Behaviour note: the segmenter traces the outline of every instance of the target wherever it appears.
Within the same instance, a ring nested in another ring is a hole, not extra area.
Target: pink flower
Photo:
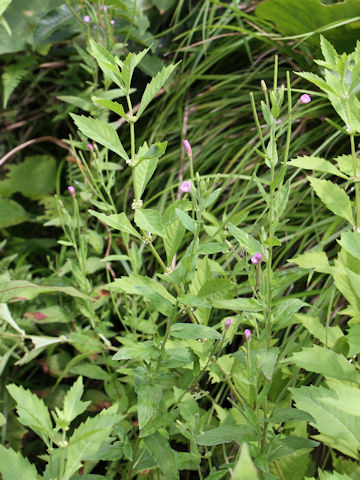
[[[262,254],[259,252],[258,252],[253,256],[251,257],[251,261],[253,264],[257,264],[261,262],[262,260]]]
[[[192,157],[192,151],[191,146],[188,140],[184,140],[184,146],[187,153],[189,157]]]
[[[251,331],[248,329],[247,328],[244,332],[245,339],[248,341],[250,341],[251,337]]]
[[[92,145],[90,142],[87,146],[90,151],[93,151],[94,149],[93,145]]]
[[[110,24],[113,25],[115,25],[115,20],[111,19],[113,20],[110,20]]]
[[[226,322],[225,323],[225,330],[228,330],[230,327],[232,323],[232,319],[231,318],[227,318]]]
[[[75,197],[76,193],[76,191],[74,187],[72,186],[68,186],[68,191],[70,192],[71,196]]]
[[[83,20],[87,25],[90,21],[90,16],[88,15],[85,15],[83,18]]]
[[[306,94],[302,94],[304,95],[301,95],[300,100],[299,98],[300,103],[305,104],[307,104],[311,102],[311,98],[310,95]]]
[[[191,188],[191,183],[189,181],[185,181],[181,183],[180,188],[181,192],[186,193],[190,192],[192,187]]]
[[[103,10],[106,14],[107,10],[107,6],[100,6],[100,10]]]

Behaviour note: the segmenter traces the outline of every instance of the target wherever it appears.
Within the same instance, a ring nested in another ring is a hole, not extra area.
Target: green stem
[[[353,177],[355,192],[355,200],[356,220],[356,224],[357,228],[360,228],[360,202],[359,187],[359,183],[357,179],[358,174],[357,171],[357,163],[356,154],[355,143],[354,134],[352,133],[350,134],[351,150],[351,154],[353,162]]]

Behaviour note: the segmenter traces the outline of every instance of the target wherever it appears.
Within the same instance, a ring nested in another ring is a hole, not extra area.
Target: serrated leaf
[[[99,66],[106,76],[119,86],[122,91],[124,91],[124,85],[121,76],[119,68],[113,56],[101,45],[90,39],[90,52],[97,62]]]
[[[197,436],[196,441],[197,445],[211,446],[220,445],[226,443],[231,443],[233,442],[240,443],[243,441],[250,441],[256,439],[256,433],[253,427],[249,424],[237,425],[232,424],[230,425],[222,425],[216,428],[204,432]]]
[[[153,434],[144,438],[144,442],[146,447],[151,455],[155,461],[157,466],[159,466],[164,475],[167,480],[179,480],[179,472],[176,465],[176,460],[174,452],[171,448],[168,440],[158,433],[157,432]]]
[[[299,156],[294,159],[288,162],[288,165],[308,170],[318,171],[338,176],[345,179],[348,179],[348,177],[342,174],[341,171],[336,168],[331,162],[324,159],[320,157],[308,156],[303,156],[301,157]]]
[[[352,176],[354,175],[353,160],[352,156],[350,155],[342,155],[340,156],[339,156],[334,159],[337,163],[340,170],[347,175]],[[355,162],[357,175],[360,175],[360,159],[357,157]]]
[[[2,445],[0,445],[0,472],[2,476],[2,480],[13,480],[17,479],[36,480],[38,479],[37,471],[34,465],[31,464],[27,459],[22,456],[20,452],[16,452],[11,448],[6,448]]]
[[[355,257],[360,260],[360,237],[359,233],[357,233],[350,231],[346,231],[348,232],[342,232],[341,237],[341,238],[338,242],[345,250]]]
[[[114,360],[122,360],[135,359],[148,361],[151,359],[157,358],[160,354],[160,351],[154,345],[153,341],[146,341],[141,343],[137,343],[127,344],[119,349],[117,353],[111,358]]]
[[[72,113],[70,114],[79,130],[87,137],[111,150],[127,161],[129,161],[128,156],[121,143],[117,133],[113,127],[109,124],[100,120],[87,117],[83,115],[80,116]]]
[[[331,65],[334,70],[336,69],[338,55],[335,49],[329,41],[322,35],[320,35],[320,40],[321,50],[325,60],[329,65]]]
[[[203,325],[192,324],[180,323],[175,323],[170,329],[170,335],[176,338],[185,339],[197,339],[202,338],[218,340],[222,340],[222,335],[214,329],[210,327]]]
[[[4,67],[2,75],[3,91],[3,108],[6,108],[10,97],[23,78],[32,71],[32,65],[34,65],[35,61],[33,57],[27,57],[21,61]],[[0,11],[1,13],[1,6]]]
[[[195,233],[196,227],[196,221],[191,218],[187,213],[180,209],[176,208],[175,211],[180,221],[184,227],[185,228],[193,233]]]
[[[103,441],[108,438],[114,425],[119,419],[118,415],[114,415],[114,408],[110,407],[109,409],[103,411],[95,417],[89,418],[76,429],[69,441],[69,444],[67,448],[67,460],[63,480],[69,480],[72,476],[80,468],[82,464],[81,462],[88,456],[94,455],[99,449]]]
[[[304,78],[317,86],[326,93],[330,93],[338,97],[338,93],[326,83],[326,81],[318,75],[308,72],[295,72],[295,73],[303,78]]]
[[[360,375],[344,356],[326,348],[314,345],[310,348],[304,347],[301,352],[296,352],[290,357],[289,361],[294,364],[309,371],[319,373],[324,376],[327,377],[339,379],[346,381],[360,383]]]
[[[150,48],[147,48],[136,54],[136,53],[131,52],[128,54],[123,62],[121,72],[121,78],[125,86],[125,93],[130,94],[130,89],[132,77],[135,68],[141,61],[146,54]]]
[[[146,108],[156,95],[158,91],[162,88],[165,83],[169,78],[171,74],[174,70],[176,68],[177,64],[175,65],[171,65],[163,67],[161,71],[157,73],[147,85],[143,94],[140,105],[139,109],[136,116],[136,120],[138,120]]]
[[[40,436],[46,445],[49,445],[49,441],[53,436],[53,428],[49,412],[42,399],[28,390],[26,390],[21,386],[16,386],[14,383],[6,387],[11,396],[13,397],[16,403],[16,409],[20,423],[31,428],[36,434]]]
[[[28,214],[21,205],[13,200],[5,198],[0,198],[0,228],[6,228],[25,222],[28,218]]]
[[[257,470],[251,458],[248,447],[247,443],[242,443],[240,457],[238,461],[235,466],[232,477],[233,480],[257,480],[260,478],[257,474]]]
[[[123,118],[128,122],[129,120],[128,116],[127,116],[123,107],[120,103],[109,100],[102,98],[98,98],[94,96],[92,96],[92,101],[105,107]]]
[[[156,169],[159,158],[164,155],[166,150],[167,142],[156,143],[148,148],[146,141],[143,146],[139,150],[138,154],[136,156],[136,164],[134,168],[134,178],[135,190],[137,194],[138,198],[141,198],[144,191],[147,185],[154,173]]]
[[[58,41],[62,40],[68,36],[67,28],[71,25],[75,25],[75,19],[73,13],[68,6],[64,4],[49,12],[41,18],[40,22],[35,30],[33,38],[33,43],[36,50],[39,46],[51,43],[56,39]]]
[[[331,273],[331,267],[329,264],[328,259],[325,252],[321,251],[310,251],[312,252],[307,252],[298,256],[294,258],[288,259],[288,262],[294,262],[302,268],[307,269],[313,269],[317,272],[326,273]]]
[[[319,432],[337,440],[335,443],[338,450],[352,456],[354,458],[358,459],[358,450],[360,446],[360,418],[346,413],[336,407],[327,403],[327,398],[336,398],[336,393],[332,390],[327,389],[321,386],[319,387],[312,386],[308,387],[303,386],[299,388],[290,388],[291,393],[295,402],[297,408],[310,413],[314,419],[311,423]]]
[[[84,390],[82,377],[80,376],[73,384],[66,394],[64,400],[63,411],[61,416],[65,421],[68,425],[78,416],[86,410],[87,406],[91,403],[90,401],[82,402],[81,399]]]
[[[250,255],[254,255],[259,252],[264,259],[264,251],[263,247],[260,242],[255,239],[249,234],[230,223],[229,222],[226,226],[231,234]]]
[[[299,314],[295,314],[296,320],[302,324],[309,332],[312,335],[323,344],[331,348],[332,348],[339,339],[343,336],[343,332],[339,326],[330,327],[326,327],[322,325],[317,317],[312,317],[311,315]]]
[[[162,388],[160,384],[153,385],[143,385],[139,387],[137,392],[138,398],[138,406],[137,404],[139,428],[142,430],[146,427],[153,418],[158,413],[159,407],[163,397]]]
[[[351,225],[354,225],[354,220],[351,207],[350,199],[342,188],[328,180],[321,180],[314,177],[308,177],[312,187],[318,196],[326,206],[330,210],[335,214],[340,217],[345,219],[351,223]]]
[[[121,214],[106,215],[92,210],[88,210],[90,214],[94,216],[104,223],[108,226],[115,229],[132,235],[138,238],[142,238],[141,236],[132,225],[124,212],[120,213]]]
[[[155,235],[164,236],[163,225],[162,218],[160,214],[157,210],[149,209],[145,209],[141,208],[135,210],[134,220],[137,226],[141,229],[145,231]]]

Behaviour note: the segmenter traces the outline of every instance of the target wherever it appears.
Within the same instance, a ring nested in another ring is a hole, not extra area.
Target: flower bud
[[[248,341],[252,340],[251,339],[251,333],[250,329],[246,329],[244,332],[245,339]]]
[[[189,181],[185,181],[181,183],[180,187],[180,191],[184,193],[186,193],[190,192],[192,187],[191,188],[191,183]]]
[[[71,196],[75,197],[76,193],[76,191],[74,187],[72,186],[68,186],[68,191],[70,192]]]
[[[300,103],[305,104],[307,104],[311,102],[311,98],[310,95],[306,94],[302,94],[304,95],[301,95],[300,100],[299,98]]]
[[[251,261],[253,264],[257,264],[261,262],[262,260],[262,254],[259,252],[258,252],[253,256],[251,257]]]
[[[192,157],[192,151],[191,146],[188,140],[184,140],[184,146],[187,153],[189,157]]]
[[[227,331],[230,327],[232,323],[232,319],[231,318],[227,318],[226,322],[225,323],[225,330]]]

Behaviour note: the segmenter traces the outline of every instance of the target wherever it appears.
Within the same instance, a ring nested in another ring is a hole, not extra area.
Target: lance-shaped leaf
[[[330,162],[320,157],[307,156],[298,157],[291,160],[288,165],[308,170],[318,171],[338,176],[345,179],[348,179],[348,177],[342,173]]]
[[[163,225],[162,219],[160,214],[157,210],[151,209],[136,209],[135,211],[134,220],[137,226],[145,231],[155,235],[164,236]]]
[[[7,322],[8,324],[22,335],[25,335],[25,331],[20,328],[12,317],[8,307],[6,303],[0,303],[0,321],[3,320]]]
[[[74,121],[79,130],[87,137],[111,150],[127,161],[129,160],[128,156],[121,143],[117,133],[113,127],[107,123],[102,121],[81,115],[71,114]]]
[[[81,397],[83,393],[83,381],[81,375],[74,383],[68,391],[65,396],[64,401],[64,406],[63,411],[59,411],[59,409],[56,409],[59,420],[66,426],[70,424],[75,418],[85,411],[86,407],[91,403],[90,401],[84,402],[81,401]]]
[[[213,328],[204,325],[192,324],[180,323],[176,323],[171,327],[170,331],[170,335],[176,338],[185,339],[193,339],[204,338],[208,339],[221,340],[222,338],[221,334]]]
[[[124,60],[122,65],[121,78],[125,86],[125,93],[128,94],[130,93],[130,89],[132,77],[135,68],[141,61],[146,54],[150,48],[147,48],[136,54],[137,53],[130,52]]]
[[[149,148],[146,142],[140,147],[138,154],[136,156],[136,165],[134,168],[134,178],[135,190],[137,194],[138,198],[141,198],[144,191],[149,181],[153,175],[156,169],[157,164],[160,157],[163,156],[166,150],[167,142],[156,143]]]
[[[234,480],[258,480],[259,478],[258,473],[257,475],[257,470],[252,460],[250,455],[249,450],[247,443],[243,443],[241,449],[240,457],[235,466],[232,478]]]
[[[89,213],[97,218],[108,226],[120,231],[130,234],[138,238],[141,238],[141,236],[132,225],[128,219],[125,213],[123,212],[119,214],[107,215],[97,212],[93,210],[89,210]]]
[[[26,300],[30,300],[43,293],[64,293],[71,296],[91,300],[91,298],[72,287],[65,287],[49,286],[39,285],[23,280],[15,280],[13,281],[0,282],[0,302],[7,302],[14,299]]]
[[[102,105],[123,118],[127,121],[129,121],[129,119],[125,112],[125,111],[123,107],[120,103],[110,100],[93,96],[92,97],[92,101],[95,103]]]
[[[176,458],[174,452],[171,448],[168,440],[158,433],[155,433],[151,435],[144,438],[144,442],[146,447],[156,463],[157,466],[159,466],[164,475],[166,479],[171,480],[179,480],[179,472],[176,465]]]
[[[109,78],[121,88],[122,91],[124,86],[121,77],[120,71],[116,61],[114,57],[101,45],[90,39],[90,52],[97,62],[99,66],[106,76]]]
[[[354,220],[350,200],[344,190],[336,184],[330,181],[326,180],[321,180],[314,177],[308,177],[312,187],[318,196],[326,206],[330,210],[335,214],[340,217],[345,219],[353,225],[354,225]]]
[[[147,85],[143,94],[138,112],[137,111],[136,119],[138,120],[146,108],[156,95],[157,93],[163,86],[170,76],[172,72],[173,72],[177,65],[170,65],[162,68],[162,69]]]
[[[229,222],[226,226],[231,234],[251,256],[259,252],[261,253],[264,259],[264,251],[263,247],[260,242],[259,242],[250,235],[249,234],[230,223]]]

